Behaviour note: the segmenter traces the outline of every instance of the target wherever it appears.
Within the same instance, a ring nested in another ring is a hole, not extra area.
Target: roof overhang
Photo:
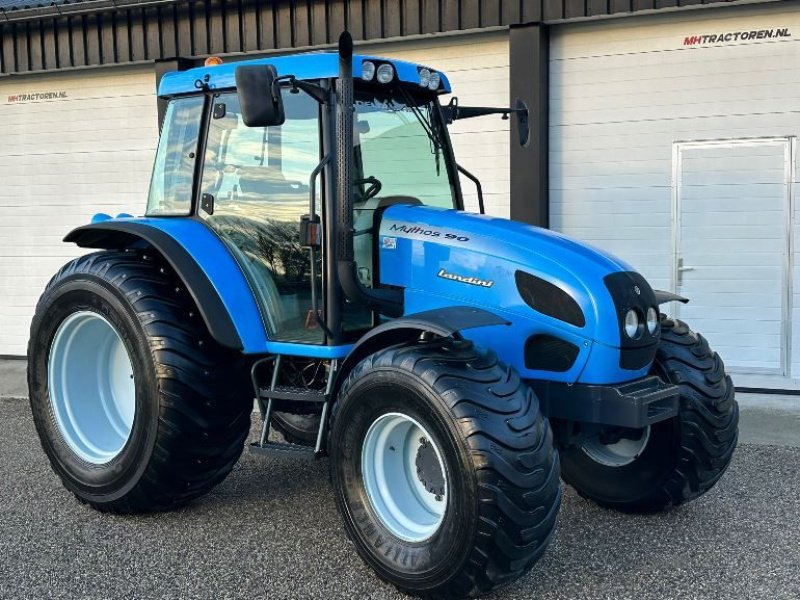
[[[238,65],[271,64],[276,68],[279,76],[292,75],[301,80],[310,80],[334,78],[338,75],[338,54],[312,52],[243,61],[234,61],[215,66],[194,68],[186,71],[176,71],[165,74],[161,80],[158,92],[160,97],[168,97],[197,92],[197,80],[205,82],[209,89],[235,89],[235,70]],[[439,71],[424,65],[365,55],[353,55],[353,78],[361,78],[362,63],[368,60],[391,63],[395,68],[398,80],[416,85],[420,82],[419,69],[424,67],[434,71]],[[451,92],[450,84],[445,74],[439,72],[442,81],[437,93],[442,94]]]

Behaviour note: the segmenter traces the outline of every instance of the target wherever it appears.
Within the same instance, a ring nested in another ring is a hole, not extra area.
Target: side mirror
[[[278,126],[284,124],[285,116],[281,93],[279,88],[275,83],[277,76],[277,71],[273,65],[245,65],[235,68],[235,78],[242,117],[246,127],[259,127]]]

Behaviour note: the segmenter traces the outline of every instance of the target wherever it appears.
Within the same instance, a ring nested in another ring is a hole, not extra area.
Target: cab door
[[[224,93],[214,98],[204,158],[199,214],[227,245],[243,270],[258,301],[269,337],[281,341],[318,344],[325,340],[313,314],[310,251],[300,243],[301,216],[309,213],[309,178],[320,159],[319,104],[306,94],[283,91],[286,122],[279,127],[251,128],[244,125],[236,92]],[[322,298],[318,264],[316,298]]]

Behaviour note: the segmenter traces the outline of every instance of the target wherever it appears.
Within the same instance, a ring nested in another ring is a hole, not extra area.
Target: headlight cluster
[[[395,70],[393,65],[389,63],[381,63],[377,65],[374,61],[364,60],[362,64],[361,78],[365,81],[371,81],[375,79],[382,84],[386,84],[392,82],[395,77]]]
[[[419,72],[420,79],[419,86],[435,91],[439,88],[441,81],[441,77],[439,73],[424,67],[420,67]]]
[[[641,337],[646,327],[649,334],[653,335],[656,331],[659,321],[658,310],[654,307],[650,307],[643,318],[638,309],[633,308],[628,310],[625,316],[624,326],[624,330],[627,336],[631,339],[637,339]]]

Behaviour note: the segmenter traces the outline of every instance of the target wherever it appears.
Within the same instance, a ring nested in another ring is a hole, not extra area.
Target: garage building
[[[79,250],[60,241],[64,234],[96,213],[143,212],[158,130],[159,108],[154,91],[163,72],[199,65],[208,55],[235,58],[331,47],[341,29],[348,29],[358,41],[360,51],[427,63],[447,73],[462,105],[506,105],[520,97],[531,107],[533,126],[530,143],[522,148],[505,121],[492,117],[456,123],[452,134],[458,162],[482,179],[488,212],[553,228],[618,254],[640,270],[655,286],[691,297],[691,304],[668,308],[706,335],[725,360],[739,387],[800,389],[800,286],[795,199],[797,184],[796,138],[800,129],[800,2],[699,2],[692,0],[308,0],[304,1],[228,0],[146,2],[127,0],[31,4],[31,0],[0,0],[0,263],[0,356],[24,356],[34,303],[52,273]]]

